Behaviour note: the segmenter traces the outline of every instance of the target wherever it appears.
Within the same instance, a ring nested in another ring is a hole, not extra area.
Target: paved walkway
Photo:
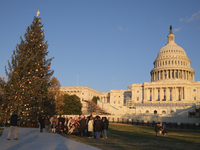
[[[6,127],[1,137],[0,138],[0,150],[100,150],[100,149],[84,144],[68,139],[58,134],[48,133],[43,132],[39,132],[39,129],[33,128],[18,128],[18,139],[20,140],[14,140],[14,129],[13,132],[12,132],[10,140],[7,140],[8,130],[9,132],[9,127]]]

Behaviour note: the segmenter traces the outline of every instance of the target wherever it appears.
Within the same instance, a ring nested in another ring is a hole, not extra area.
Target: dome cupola
[[[155,81],[172,80],[176,79],[181,80],[194,81],[194,75],[195,71],[190,67],[191,62],[187,56],[186,53],[182,47],[178,46],[175,42],[175,36],[172,32],[172,26],[170,26],[170,32],[168,36],[168,42],[159,52],[156,59],[153,64],[154,64],[154,69],[152,69],[150,73],[151,75],[151,81],[153,82]]]

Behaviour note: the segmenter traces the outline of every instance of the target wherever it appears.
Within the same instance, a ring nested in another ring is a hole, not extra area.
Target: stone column
[[[181,79],[183,79],[183,70],[181,70]]]
[[[170,70],[170,79],[172,79],[172,70]]]
[[[193,81],[195,81],[194,76],[194,72],[193,75]]]
[[[183,87],[181,87],[181,101],[185,100],[183,98]]]

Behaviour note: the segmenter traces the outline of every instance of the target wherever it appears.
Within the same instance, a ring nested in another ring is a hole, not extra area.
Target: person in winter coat
[[[81,137],[83,137],[85,132],[86,125],[86,121],[84,117],[80,120],[80,122],[79,133]]]
[[[52,133],[56,133],[56,130],[57,126],[55,120],[51,126]]]
[[[162,130],[162,125],[161,124],[157,124],[155,127],[156,137],[159,133],[160,135],[160,133]]]
[[[107,139],[107,133],[109,122],[106,117],[103,117],[102,120],[102,138]]]
[[[88,122],[88,137],[91,138],[92,136],[93,129],[94,125],[93,127],[94,123],[93,118],[94,117],[90,116],[90,120]]]
[[[43,132],[44,124],[44,115],[42,114],[39,118],[40,128],[40,132]]]
[[[99,139],[102,131],[102,121],[100,117],[99,116],[95,122],[95,129],[96,139]]]
[[[162,133],[164,136],[167,135],[167,131],[166,126],[163,121],[162,123]]]
[[[13,128],[15,133],[14,136],[14,140],[18,140],[17,137],[17,122],[19,119],[17,113],[17,111],[14,111],[13,116],[12,114],[10,124],[10,128],[7,138],[7,140],[10,140],[10,138]]]
[[[50,122],[48,117],[45,117],[44,122],[45,128],[45,132],[49,132],[49,126]]]

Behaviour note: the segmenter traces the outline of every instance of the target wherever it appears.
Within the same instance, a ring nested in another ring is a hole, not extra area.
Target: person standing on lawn
[[[18,140],[17,137],[17,122],[19,119],[17,113],[17,111],[14,111],[13,116],[12,114],[10,124],[10,128],[7,138],[7,140],[10,140],[10,138],[13,128],[15,133],[14,136],[14,140]]]
[[[97,120],[95,122],[95,129],[96,139],[99,139],[102,131],[102,121],[100,117],[98,116],[97,115]]]
[[[107,133],[109,122],[106,117],[103,117],[102,120],[102,138],[107,139]]]

